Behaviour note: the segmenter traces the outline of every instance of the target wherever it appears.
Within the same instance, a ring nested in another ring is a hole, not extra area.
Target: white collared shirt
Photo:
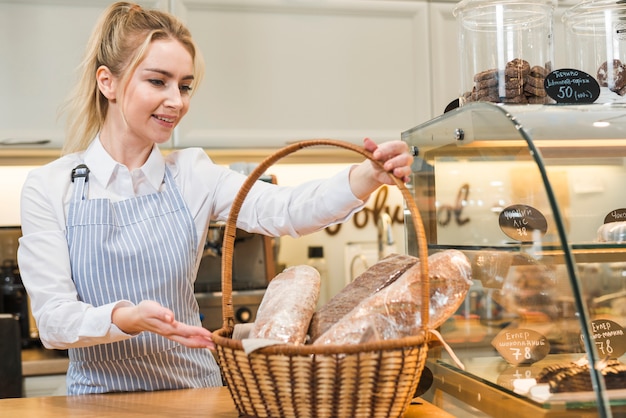
[[[192,148],[173,152],[164,157],[155,145],[144,166],[132,171],[113,160],[96,137],[86,151],[68,155],[30,172],[22,189],[21,204],[22,236],[18,250],[18,262],[22,279],[30,297],[31,308],[43,343],[48,348],[64,349],[75,346],[85,346],[131,338],[111,323],[111,314],[113,307],[130,302],[122,301],[107,305],[96,307],[80,302],[73,283],[66,236],[66,219],[73,191],[71,176],[72,169],[82,162],[89,167],[88,199],[103,198],[117,201],[160,191],[165,187],[163,180],[167,164],[194,220],[198,238],[198,264],[200,259],[209,222],[213,220],[227,220],[230,205],[246,177],[227,168],[214,164],[202,149]],[[261,233],[275,236],[284,235],[298,236],[310,233],[336,222],[343,222],[365,204],[351,193],[347,168],[329,179],[309,181],[295,188],[279,187],[260,181],[248,193],[237,219],[237,226],[249,232]]]

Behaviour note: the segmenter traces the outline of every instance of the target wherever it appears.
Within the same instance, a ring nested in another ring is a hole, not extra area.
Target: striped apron
[[[80,300],[88,304],[99,306],[125,299],[137,304],[143,300],[153,300],[172,310],[177,320],[184,323],[201,326],[199,311],[193,288],[198,239],[193,219],[167,167],[165,171],[165,191],[116,202],[105,199],[87,199],[88,169],[83,165],[75,169],[73,197],[68,211],[67,234],[73,278]],[[183,388],[192,388],[222,385],[219,368],[209,350],[188,348],[154,333],[143,332],[128,340],[69,350],[70,363],[67,375],[67,389],[69,395],[126,391],[146,391]]]

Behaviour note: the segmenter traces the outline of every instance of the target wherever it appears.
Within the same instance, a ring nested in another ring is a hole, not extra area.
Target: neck
[[[100,133],[100,140],[104,148],[115,161],[125,166],[131,171],[144,165],[148,158],[153,148],[154,144],[135,141],[128,138],[128,133],[124,133],[112,134],[105,126]]]

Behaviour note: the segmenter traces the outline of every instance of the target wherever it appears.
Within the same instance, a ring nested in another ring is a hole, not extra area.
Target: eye
[[[163,86],[165,84],[163,80],[157,79],[149,79],[148,81],[152,84],[156,86]]]
[[[192,91],[192,87],[189,85],[181,85],[179,88],[182,93],[188,94]]]

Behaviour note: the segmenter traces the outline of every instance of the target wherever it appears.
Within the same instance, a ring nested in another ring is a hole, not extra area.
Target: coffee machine
[[[21,235],[21,227],[4,226],[0,228],[0,314],[9,314],[15,317],[18,321],[22,347],[26,348],[37,343],[38,339],[35,331],[33,331],[34,326],[34,322],[31,315],[28,296],[22,282],[17,263],[17,252],[18,240]]]
[[[20,277],[18,268],[15,262],[11,260],[5,260],[0,267],[0,277],[1,281],[0,290],[2,297],[0,297],[0,313],[13,315],[18,320],[21,339],[23,348],[30,345],[30,327],[28,297]]]

